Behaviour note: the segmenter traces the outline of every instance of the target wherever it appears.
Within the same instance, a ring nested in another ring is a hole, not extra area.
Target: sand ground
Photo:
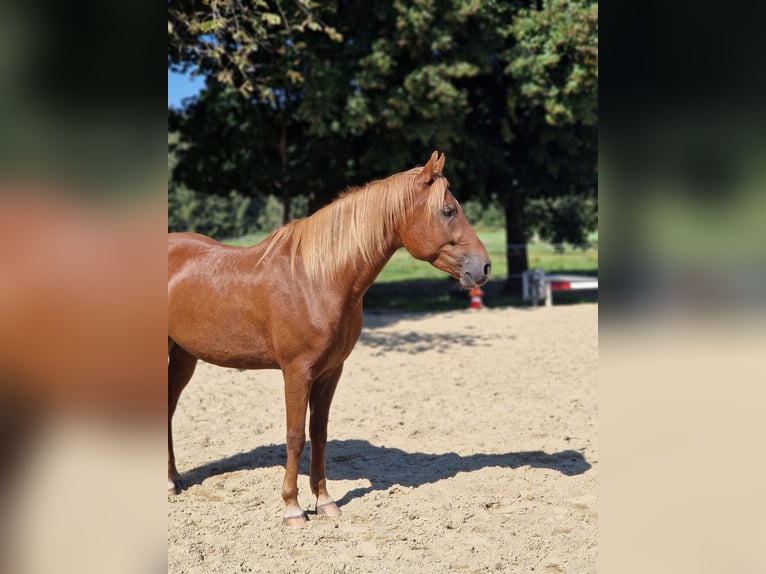
[[[285,457],[282,381],[280,371],[235,371],[200,363],[181,399],[173,424],[178,466],[188,488],[168,501],[168,572],[180,573],[491,572],[591,573],[596,571],[598,518],[597,365],[597,304],[530,309],[509,308],[429,314],[366,314],[364,333],[347,363],[331,409],[327,455],[329,489],[344,513],[338,518],[316,517],[308,482],[308,446],[304,452],[298,483],[303,507],[309,510],[308,526],[298,530],[282,527],[280,491]]]

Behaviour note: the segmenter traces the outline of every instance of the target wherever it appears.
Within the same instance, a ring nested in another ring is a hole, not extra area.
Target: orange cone
[[[478,285],[472,288],[469,295],[470,295],[471,299],[468,309],[483,309],[482,297],[484,293]]]

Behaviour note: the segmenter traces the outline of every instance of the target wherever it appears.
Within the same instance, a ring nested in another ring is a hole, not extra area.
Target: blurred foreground
[[[0,572],[11,574],[137,572],[164,570],[164,497],[157,481],[165,465],[165,233],[166,219],[162,64],[157,62],[155,78],[150,71],[164,40],[157,23],[164,6],[101,3],[7,2],[0,4],[0,408]],[[146,29],[152,25],[157,31],[153,37]]]
[[[14,573],[77,572],[142,572],[162,568],[165,524],[162,509],[162,492],[152,478],[161,474],[165,461],[165,384],[166,276],[164,203],[150,200],[84,199],[80,191],[63,193],[52,186],[13,183],[0,186],[0,457],[0,571]]]
[[[675,573],[763,572],[766,562],[759,545],[766,537],[761,456],[766,400],[766,364],[762,357],[766,342],[766,184],[764,114],[741,99],[696,100],[704,91],[694,90],[675,107],[667,103],[623,108],[601,138],[602,207],[600,319],[600,441],[604,458],[600,494],[600,571]]]

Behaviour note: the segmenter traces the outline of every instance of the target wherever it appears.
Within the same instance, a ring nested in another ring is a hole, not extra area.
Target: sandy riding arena
[[[308,445],[303,454],[299,478],[300,500],[311,521],[302,529],[283,528],[280,491],[286,454],[282,379],[279,371],[235,371],[201,363],[181,398],[174,420],[174,437],[178,468],[187,487],[180,495],[168,498],[168,571],[173,574],[189,573],[480,572],[590,573],[596,571],[598,446],[597,441],[597,304],[530,309],[491,309],[433,314],[366,313],[363,333],[345,368],[331,409],[327,450],[328,489],[344,513],[338,518],[317,517],[308,482]]]

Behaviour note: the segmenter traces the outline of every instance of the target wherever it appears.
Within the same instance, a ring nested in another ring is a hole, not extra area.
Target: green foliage
[[[478,226],[481,221],[484,209],[480,201],[476,200],[469,200],[462,203],[462,208],[469,223],[474,226]]]
[[[500,228],[504,224],[505,218],[503,211],[497,202],[492,202],[485,208],[481,221],[481,225],[487,228]]]
[[[233,192],[227,197],[212,195],[204,195],[181,186],[174,186],[169,189],[168,196],[168,231],[191,231],[201,233],[219,239],[244,235],[257,230],[251,208],[253,203],[251,199]]]
[[[259,229],[269,232],[281,226],[284,216],[284,206],[277,198],[272,195],[267,198],[263,207],[258,217],[257,221]]]
[[[279,97],[274,91],[274,83],[300,85],[304,80],[300,61],[309,40],[317,34],[339,43],[343,38],[337,31],[322,20],[334,11],[328,4],[306,0],[255,0],[251,1],[229,0],[168,0],[168,66],[175,69],[196,68],[197,72],[212,77],[245,95],[255,95],[271,101]]]
[[[566,125],[580,122],[586,125],[597,124],[598,40],[598,7],[596,2],[565,0],[543,0],[542,9],[521,8],[506,32],[516,41],[505,53],[508,63],[506,70],[517,80],[519,90],[524,99],[514,99],[514,105],[523,102],[526,107],[534,106],[541,107],[545,112],[545,121],[551,125]]]
[[[592,199],[585,199],[572,195],[553,198],[530,199],[525,208],[525,216],[530,223],[529,230],[537,233],[539,237],[555,244],[569,243],[573,245],[582,246],[588,244],[588,232],[596,229],[598,222],[597,203]]]
[[[299,219],[307,217],[309,214],[309,205],[308,198],[303,195],[298,195],[291,198],[291,219]]]
[[[468,220],[473,226],[486,229],[491,228],[501,228],[504,224],[504,214],[498,201],[493,201],[485,206],[478,200],[469,200],[462,203],[462,207]]]

